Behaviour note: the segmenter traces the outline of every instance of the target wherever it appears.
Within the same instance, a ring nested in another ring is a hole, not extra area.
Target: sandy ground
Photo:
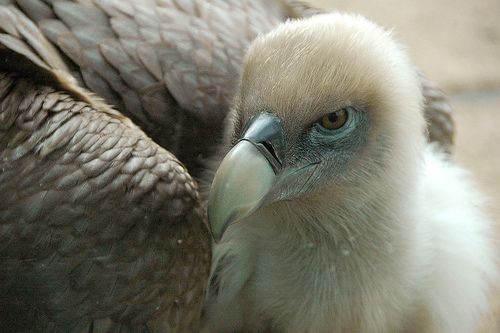
[[[438,82],[449,95],[454,108],[457,128],[455,159],[459,164],[470,170],[480,187],[489,197],[488,209],[495,222],[496,232],[493,236],[500,240],[500,0],[418,0],[381,0],[375,1],[363,0],[310,0],[313,5],[323,8],[360,13],[386,27],[392,29],[400,42],[407,46],[408,50],[415,62],[432,79]],[[484,320],[480,333],[500,333],[500,288],[491,294],[493,312]]]

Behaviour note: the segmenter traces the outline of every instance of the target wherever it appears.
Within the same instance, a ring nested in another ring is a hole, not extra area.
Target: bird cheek
[[[278,175],[276,184],[273,189],[273,191],[269,194],[268,198],[273,198],[274,201],[283,200],[288,200],[301,197],[310,192],[317,180],[318,173],[317,172],[321,162],[317,161],[306,164],[300,167],[287,168],[279,175]]]

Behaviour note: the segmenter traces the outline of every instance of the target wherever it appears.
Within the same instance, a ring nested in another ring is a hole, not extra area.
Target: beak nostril
[[[260,113],[252,118],[245,126],[246,128],[242,137],[240,140],[245,140],[253,144],[266,158],[272,166],[274,171],[277,172],[281,169],[282,163],[281,159],[283,142],[283,131],[280,118],[272,114],[264,113]]]
[[[280,160],[277,155],[274,149],[274,148],[270,142],[266,141],[265,141],[261,143],[266,149],[276,160],[280,162]]]

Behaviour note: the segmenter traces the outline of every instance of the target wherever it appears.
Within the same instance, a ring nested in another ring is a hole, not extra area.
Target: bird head
[[[420,84],[415,70],[405,53],[388,32],[361,16],[334,13],[315,16],[304,20],[288,21],[269,33],[256,39],[250,47],[245,58],[239,92],[236,97],[227,134],[228,151],[216,172],[209,197],[208,212],[212,232],[216,240],[220,239],[228,226],[242,220],[262,209],[285,203],[289,207],[315,207],[318,211],[335,209],[347,211],[360,207],[374,200],[388,200],[386,194],[401,195],[415,176],[424,140],[424,124]]]

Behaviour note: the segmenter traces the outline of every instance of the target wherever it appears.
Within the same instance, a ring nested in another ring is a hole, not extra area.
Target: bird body
[[[493,244],[488,238],[490,222],[480,208],[482,198],[460,168],[447,161],[439,150],[425,142],[422,94],[416,72],[405,54],[387,32],[362,17],[342,14],[330,14],[286,23],[254,42],[248,51],[226,141],[228,151],[215,175],[208,206],[209,220],[218,243],[215,247],[206,308],[206,327],[217,332],[449,332],[472,332],[480,315],[487,308],[487,290],[495,275]],[[248,167],[248,160],[263,161]]]

